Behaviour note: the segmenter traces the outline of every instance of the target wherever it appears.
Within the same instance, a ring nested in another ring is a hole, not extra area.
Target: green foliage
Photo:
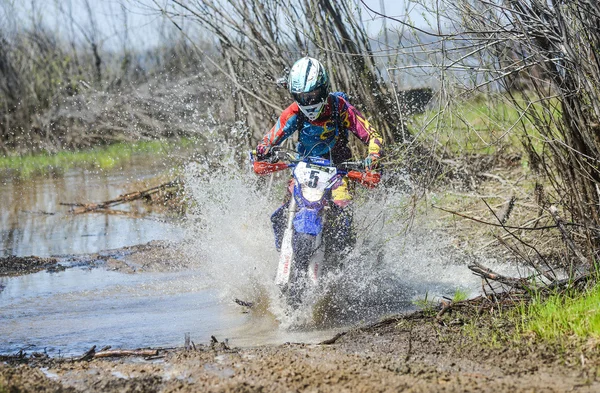
[[[0,177],[13,177],[23,179],[42,175],[59,175],[72,168],[81,168],[105,170],[116,167],[131,159],[134,154],[152,154],[158,156],[166,156],[171,147],[187,147],[190,142],[186,139],[179,142],[168,142],[157,141],[139,142],[134,144],[120,143],[102,147],[72,152],[65,151],[54,154],[35,154],[8,156],[0,156]]]
[[[544,300],[537,297],[528,304],[523,304],[519,309],[521,316],[521,324],[520,328],[522,333],[533,333],[542,339],[554,342],[559,342],[565,338],[586,339],[600,339],[600,284],[583,293],[575,293],[555,294]]]
[[[452,299],[453,302],[458,302],[463,301],[468,299],[468,292],[459,288],[458,287],[455,291],[455,292]]]
[[[456,154],[491,154],[501,151],[514,151],[521,148],[520,140],[524,129],[531,133],[533,128],[521,110],[514,105],[503,95],[497,94],[495,95],[480,95],[466,99],[453,101],[443,108],[437,107],[414,117],[412,126],[417,129],[416,133],[422,132],[422,138],[431,143],[442,146],[450,152]]]

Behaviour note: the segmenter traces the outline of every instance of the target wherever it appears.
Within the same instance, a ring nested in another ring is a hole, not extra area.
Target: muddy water
[[[145,161],[141,158],[134,159],[121,170],[105,171],[73,170],[58,178],[42,178],[31,181],[17,181],[3,180],[0,189],[0,256],[14,255],[21,256],[35,255],[44,257],[49,255],[88,253],[143,243],[156,239],[170,240],[178,237],[178,228],[161,221],[161,217],[148,212],[140,203],[126,204],[114,207],[116,211],[131,214],[139,214],[144,218],[136,219],[123,215],[90,214],[76,215],[66,214],[70,208],[59,203],[80,203],[99,202],[112,199],[124,193],[137,190],[130,184],[153,177],[166,170],[163,165],[147,166],[147,156]]]
[[[213,289],[204,285],[201,273],[186,272],[164,273],[125,274],[97,268],[93,269],[75,268],[52,274],[42,272],[14,278],[0,278],[0,284],[7,285],[0,295],[0,353],[14,353],[24,348],[33,351],[46,351],[52,356],[80,354],[95,344],[99,348],[109,344],[114,348],[126,348],[183,346],[185,333],[190,333],[191,340],[197,343],[207,343],[213,334],[221,340],[228,339],[235,345],[253,345],[266,342],[279,342],[275,322],[241,313],[238,307],[221,303]],[[311,339],[311,334],[303,334],[301,340]],[[250,326],[254,334],[247,334]]]
[[[285,312],[278,302],[273,280],[277,259],[268,215],[278,206],[277,191],[267,192],[250,173],[228,170],[207,176],[196,176],[202,168],[187,168],[186,191],[194,200],[196,207],[183,222],[170,222],[138,205],[123,205],[119,209],[137,216],[96,214],[68,215],[58,202],[84,202],[108,200],[131,189],[128,184],[156,175],[163,167],[155,168],[135,163],[120,171],[108,173],[74,171],[59,179],[37,180],[31,183],[7,183],[0,189],[2,254],[49,256],[53,255],[90,253],[158,240],[177,240],[188,266],[185,271],[128,273],[110,271],[106,267],[88,268],[77,267],[56,273],[42,272],[20,277],[0,279],[0,353],[13,353],[20,349],[58,354],[80,354],[93,345],[122,348],[182,346],[185,332],[197,343],[208,343],[212,335],[237,347],[288,342],[318,342],[349,326],[376,320],[382,316],[415,309],[415,299],[451,296],[458,289],[475,294],[480,283],[450,249],[450,239],[429,227],[426,221],[416,224],[410,233],[403,233],[402,192],[384,189],[356,199],[355,224],[358,232],[357,247],[349,256],[344,272],[324,280],[324,289],[311,304],[293,313]],[[255,312],[246,313],[232,302],[234,298],[260,303]],[[327,322],[316,328],[305,322],[318,317]],[[319,304],[320,314],[313,307],[315,301]]]

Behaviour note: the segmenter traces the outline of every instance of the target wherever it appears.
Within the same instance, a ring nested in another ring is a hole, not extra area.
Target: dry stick
[[[81,203],[60,203],[60,205],[73,206],[79,206],[71,211],[74,214],[80,214],[105,209],[112,206],[128,202],[146,197],[158,192],[163,189],[170,188],[180,184],[179,178],[174,180],[142,191],[138,191],[122,195],[115,199],[110,200],[98,203],[89,203],[85,204]]]
[[[543,261],[548,271],[542,269],[536,261],[532,258],[528,257],[519,251],[517,247],[512,247],[502,239],[498,238],[499,242],[512,252],[517,256],[534,268],[536,272],[544,277],[551,283],[555,283],[558,279],[557,275],[545,258],[541,257],[541,254],[532,246],[526,243],[522,242],[526,247],[530,247],[537,253],[539,258]],[[537,278],[534,274],[527,278],[529,279],[533,279]],[[551,275],[547,272],[549,271],[553,274]],[[545,284],[544,285],[548,286],[551,284]]]
[[[187,332],[185,333],[184,334],[184,348],[186,351],[190,349],[190,334],[191,333]]]
[[[80,358],[76,359],[76,361],[88,361],[95,357],[95,353],[96,345],[93,345],[88,351],[83,354]]]
[[[133,356],[143,356],[141,357],[157,356],[159,351],[155,349],[153,350],[111,350],[101,351],[94,354],[92,358],[120,357]]]
[[[497,299],[501,293],[498,293],[494,287],[492,285],[488,277],[482,277],[482,285],[483,291],[485,295],[485,300],[492,302],[490,299]],[[484,280],[492,292],[492,294],[491,295],[486,292],[483,283]],[[478,309],[478,314],[482,314],[484,305],[482,301],[482,304],[479,310]],[[513,287],[511,286],[511,288],[515,288]]]
[[[320,345],[330,345],[334,344],[337,340],[347,334],[347,332],[342,332],[338,333],[333,337],[329,339],[323,341],[318,344]]]
[[[557,224],[557,226],[559,229],[565,242],[571,250],[576,256],[582,264],[587,265],[589,263],[587,259],[581,252],[575,244],[564,226],[564,223],[558,214],[557,208],[554,206],[549,207],[549,211],[552,216]]]
[[[448,213],[462,217],[482,224],[499,227],[506,229],[525,230],[539,230],[552,229],[557,227],[557,225],[548,226],[540,227],[519,227],[503,225],[485,221],[472,217],[444,208],[437,206],[432,204],[432,208],[438,209]],[[581,226],[580,224],[572,223],[563,223],[566,225]]]
[[[459,301],[453,301],[447,298],[450,301],[448,302],[441,301],[443,306],[436,316],[436,320],[440,321],[442,316],[446,313],[452,309],[456,307],[461,307],[472,306],[479,302],[482,302],[485,298],[480,295],[476,297],[471,299]]]
[[[516,278],[504,276],[495,272],[490,269],[485,267],[477,262],[473,262],[467,266],[471,270],[477,275],[483,278],[493,280],[509,286],[518,287],[525,290],[528,286],[526,285],[527,279],[520,278]]]
[[[556,274],[547,261],[535,247],[527,243],[517,236],[512,232],[508,231],[507,227],[503,224],[502,224],[500,219],[491,208],[485,199],[482,198],[482,200],[487,207],[500,223],[501,227],[508,233],[516,240],[525,246],[531,248],[538,256],[541,259],[552,274],[552,276],[549,276],[546,271],[540,269],[533,262],[532,264],[535,269],[545,277],[552,282],[556,280]]]
[[[222,342],[219,342],[217,338],[213,335],[211,335],[211,341],[210,348],[213,349],[219,349],[216,347],[219,343],[220,345],[220,349],[225,350],[230,350],[230,348],[228,345],[228,339],[226,339]]]
[[[253,302],[244,301],[240,299],[236,298],[235,297],[234,302],[237,304],[244,307],[251,308],[254,306]]]
[[[537,264],[532,260],[522,253],[519,249],[508,244],[505,239],[499,236],[495,236],[496,240],[503,246],[512,252],[516,256],[522,260],[527,262],[540,274],[547,278],[551,282],[555,281],[555,278],[553,277],[546,276],[541,268],[539,268]],[[531,276],[530,279],[535,277]],[[510,231],[508,234],[510,235]]]
[[[509,218],[512,211],[515,205],[516,197],[513,195],[510,199],[508,205],[501,218],[500,222],[503,226]]]
[[[449,301],[449,302],[442,301],[442,305],[443,305],[441,309],[437,314],[435,319],[439,321],[443,315],[453,307],[454,303],[453,301]]]

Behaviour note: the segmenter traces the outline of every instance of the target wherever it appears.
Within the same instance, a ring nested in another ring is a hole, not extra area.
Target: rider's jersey
[[[332,158],[334,162],[340,162],[351,158],[351,151],[347,145],[348,131],[357,136],[364,144],[368,144],[369,155],[377,159],[382,152],[383,141],[380,135],[355,107],[350,104],[343,98],[330,95],[321,115],[315,121],[310,121],[303,116],[298,106],[295,102],[283,111],[275,125],[265,136],[257,148],[258,151],[268,151],[273,146],[279,145],[287,138],[299,129],[297,152],[302,155],[321,156],[328,158]],[[337,130],[332,108],[337,102],[339,117],[339,129]],[[298,121],[304,120],[303,127],[298,128]]]

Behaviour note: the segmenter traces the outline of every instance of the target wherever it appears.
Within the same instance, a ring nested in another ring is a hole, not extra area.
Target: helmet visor
[[[314,105],[318,103],[324,102],[328,94],[326,86],[321,86],[314,90],[309,92],[297,93],[292,93],[293,98],[299,105],[303,106],[307,106]]]

